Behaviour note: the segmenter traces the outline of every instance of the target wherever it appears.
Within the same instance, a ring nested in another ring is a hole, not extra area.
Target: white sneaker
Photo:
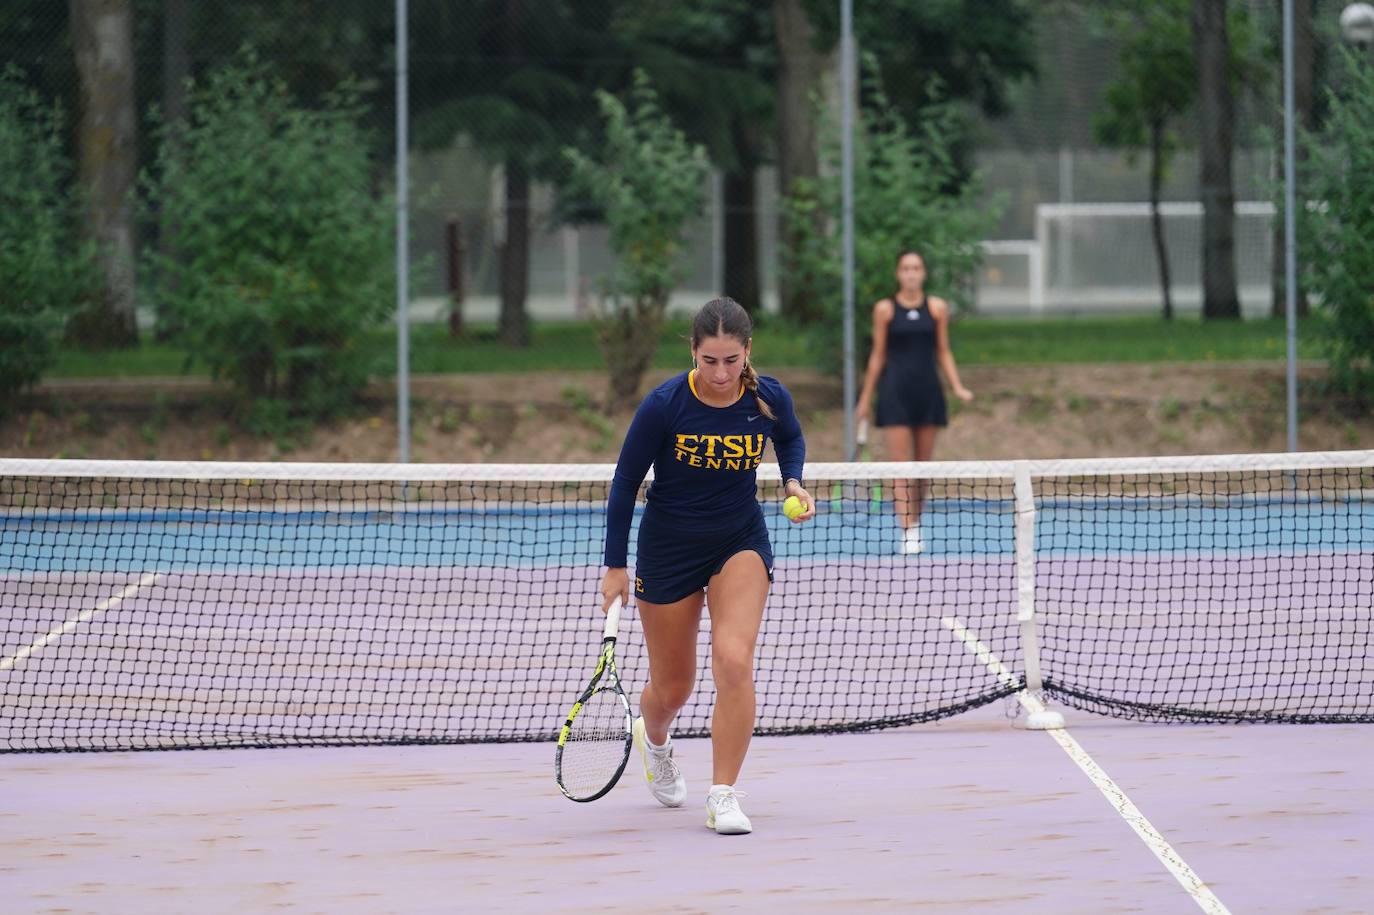
[[[712,785],[706,802],[707,812],[707,827],[722,835],[748,834],[752,831],[752,824],[740,807],[739,800],[745,794],[728,785]]]
[[[685,802],[687,791],[684,777],[672,757],[671,739],[661,748],[652,747],[646,735],[643,717],[639,717],[634,722],[632,732],[634,745],[640,752],[647,784],[653,796],[663,805],[669,807],[679,807]]]
[[[924,550],[924,543],[919,528],[913,527],[907,529],[904,533],[899,549],[901,553],[909,555],[921,554]]]

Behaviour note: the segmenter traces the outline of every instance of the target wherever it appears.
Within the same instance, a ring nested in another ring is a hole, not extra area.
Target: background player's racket
[[[622,775],[631,752],[632,728],[630,709],[614,662],[614,649],[622,603],[618,596],[608,610],[598,660],[589,683],[569,712],[559,733],[555,761],[555,773],[558,786],[565,796],[574,801],[585,802],[596,800],[611,790]]]
[[[859,424],[856,435],[859,454],[858,461],[866,463],[872,460],[868,442],[868,419],[862,419]],[[883,487],[880,481],[874,480],[869,488],[869,502],[868,509],[871,514],[878,514],[882,513]]]
[[[842,511],[843,501],[849,501],[855,503],[856,510],[865,496],[863,484],[857,480],[849,480],[843,486],[837,482],[832,488],[832,511],[838,512]],[[871,455],[868,443],[868,419],[860,419],[856,431],[856,459],[860,462],[871,462]],[[880,482],[874,481],[868,491],[869,503],[866,509],[872,514],[879,514],[882,509],[883,490]]]

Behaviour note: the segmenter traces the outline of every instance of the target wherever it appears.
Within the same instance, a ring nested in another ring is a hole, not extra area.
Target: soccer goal
[[[1148,203],[1074,203],[1037,205],[1034,239],[983,242],[984,264],[979,277],[978,308],[985,313],[1140,313],[1160,308],[1162,298]],[[1275,208],[1268,200],[1236,203],[1235,244],[1238,287],[1244,315],[1268,315]],[[1184,313],[1201,310],[1201,277],[1202,205],[1196,202],[1166,202],[1161,207],[1175,309]]]

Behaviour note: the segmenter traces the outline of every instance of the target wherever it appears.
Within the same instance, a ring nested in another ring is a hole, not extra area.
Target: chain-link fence
[[[394,372],[394,277],[396,14],[392,3],[313,0],[0,0],[0,36],[9,95],[27,100],[5,113],[13,150],[47,149],[43,171],[9,173],[10,190],[47,181],[47,196],[24,205],[65,211],[43,244],[65,252],[44,291],[5,306],[46,328],[8,343],[13,352],[60,324],[67,353],[17,375],[17,385],[101,373],[101,359],[82,360],[82,350],[143,339],[150,360],[128,374],[210,371],[242,401],[225,416],[289,439],[297,415],[330,416],[367,382]],[[597,91],[626,96],[636,70],[646,73],[664,112],[710,158],[697,212],[682,229],[667,311],[683,313],[720,291],[803,324],[832,308],[830,287],[806,284],[788,214],[801,188],[833,182],[837,20],[833,4],[810,0],[661,4],[411,0],[409,7],[410,318],[421,346],[468,338],[524,346],[534,328],[587,319],[604,309],[620,257],[602,211],[571,189],[567,149],[595,156],[605,142]],[[940,289],[969,314],[1157,313],[1166,259],[1172,302],[1182,314],[1203,307],[1204,154],[1211,137],[1198,93],[1201,54],[1193,2],[990,2],[856,4],[856,31],[867,69],[860,106],[885,112],[954,165],[943,191],[977,175],[981,265]],[[1211,4],[1225,15],[1230,147],[1226,149],[1238,304],[1245,317],[1273,312],[1280,168],[1280,3],[1233,0]],[[1299,0],[1299,119],[1307,130],[1320,127],[1342,42],[1335,3]],[[1152,71],[1180,75],[1185,98],[1151,82]],[[916,246],[942,229],[914,224],[903,229]],[[44,223],[16,208],[9,233]],[[823,211],[812,225],[823,241],[835,237]],[[430,359],[419,370],[444,371],[443,359]]]

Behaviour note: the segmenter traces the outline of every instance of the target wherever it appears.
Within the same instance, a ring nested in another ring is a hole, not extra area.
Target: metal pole
[[[1294,82],[1293,45],[1293,0],[1283,0],[1283,85],[1284,107],[1284,161],[1285,291],[1287,386],[1287,450],[1292,453],[1298,450],[1296,310],[1297,281],[1296,274],[1296,220]]]
[[[398,460],[402,463],[409,462],[410,419],[409,406],[408,233],[408,19],[407,0],[396,0],[396,219],[397,370],[396,375],[397,396]]]
[[[852,0],[841,0],[840,90],[841,94],[841,187],[843,268],[842,273],[843,295],[843,383],[846,461],[856,458],[855,399],[855,329],[854,324],[855,288],[854,187],[855,55],[852,15]]]

